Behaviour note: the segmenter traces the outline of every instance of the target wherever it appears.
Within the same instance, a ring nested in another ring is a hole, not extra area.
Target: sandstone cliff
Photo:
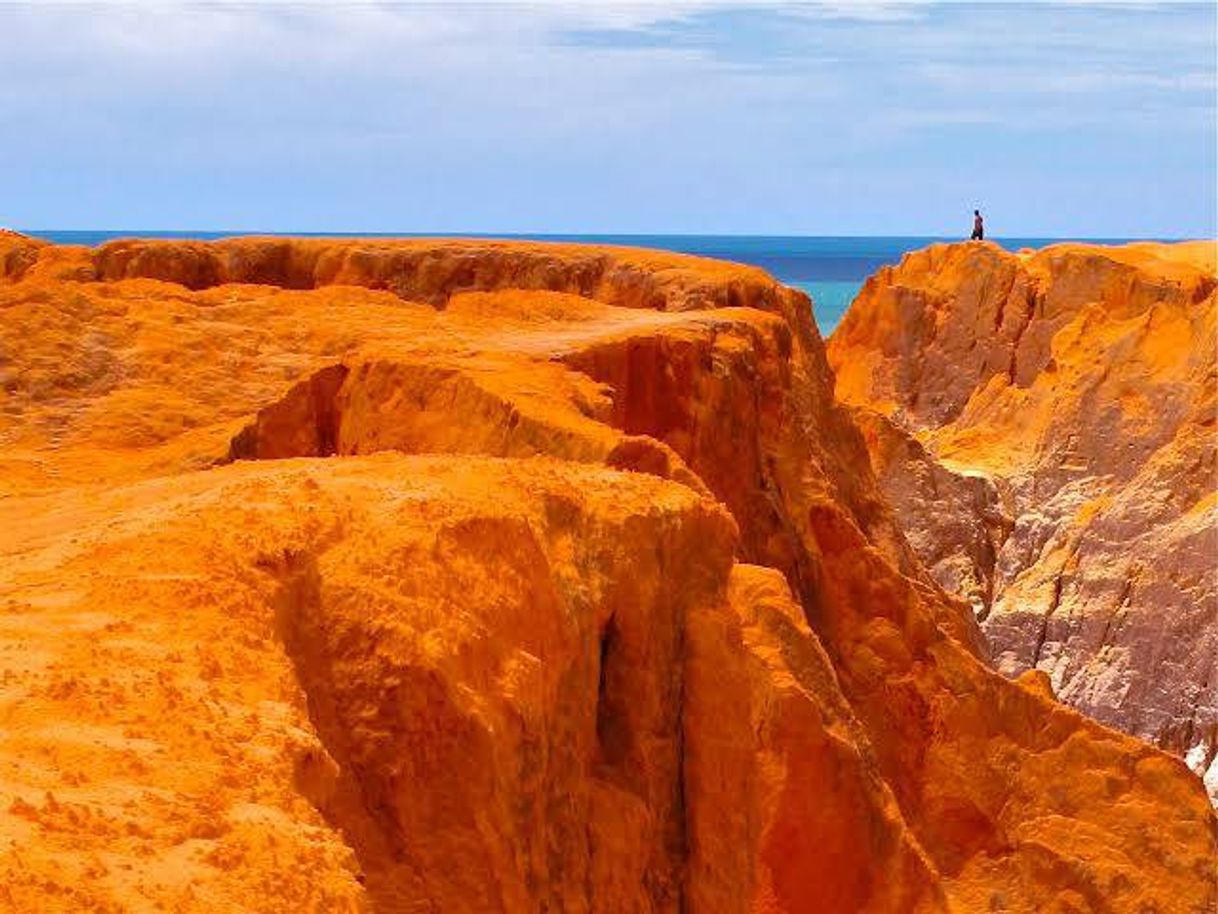
[[[833,399],[831,374],[805,298],[747,267],[625,249],[452,240],[407,242],[246,239],[210,244],[123,242],[91,250],[0,238],[1,554],[0,905],[9,910],[664,912],[1209,911],[1215,902],[1215,819],[1200,786],[1180,761],[1058,705],[1035,677],[1011,682],[989,670],[970,607],[937,588],[900,532],[869,468],[863,434]]]
[[[885,432],[869,436],[871,459],[911,536],[911,542],[942,583],[973,600],[1001,670],[1011,675],[1033,668],[1047,672],[1059,697],[1097,718],[1183,755],[1218,797],[1218,542],[1215,469],[1216,365],[1215,246],[1211,243],[1109,247],[1065,245],[1014,255],[989,244],[936,245],[871,278],[829,345],[839,395]]]

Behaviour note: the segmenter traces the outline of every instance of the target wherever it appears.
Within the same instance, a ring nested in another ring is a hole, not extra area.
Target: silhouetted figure
[[[984,226],[983,219],[979,210],[974,209],[974,223],[971,240],[984,240]]]

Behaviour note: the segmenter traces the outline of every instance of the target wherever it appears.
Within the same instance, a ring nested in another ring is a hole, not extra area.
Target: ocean
[[[936,242],[960,239],[925,236],[824,236],[573,234],[500,234],[470,233],[462,237],[492,237],[625,245],[663,249],[739,262],[762,267],[780,281],[810,294],[817,322],[823,334],[830,334],[857,294],[864,280],[883,265],[897,263],[903,254]],[[27,234],[59,243],[95,245],[118,238],[217,239],[250,232],[63,230],[55,231],[31,231]],[[1048,238],[995,238],[1006,249],[1038,248],[1064,240]],[[333,237],[428,237],[429,233],[261,233],[256,234],[291,234]],[[1121,243],[1128,239],[1072,239],[1104,243]]]

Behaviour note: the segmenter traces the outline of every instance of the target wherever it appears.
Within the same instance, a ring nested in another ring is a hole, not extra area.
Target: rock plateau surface
[[[913,547],[942,584],[973,602],[1000,670],[1011,675],[1034,669],[1046,672],[1061,699],[1104,722],[1149,740],[1185,758],[1218,799],[1218,480],[1216,474],[1216,246],[1211,242],[1109,246],[1071,244],[1012,255],[991,244],[940,245],[915,253],[870,279],[828,346],[838,397],[855,407],[881,487],[889,494]]]
[[[940,589],[904,538],[871,470],[863,432],[833,398],[833,377],[806,298],[748,267],[619,248],[450,240],[383,241],[258,239],[58,247],[15,236],[0,240],[0,909],[8,911],[628,912],[642,914],[796,914],[800,912],[1212,912],[1215,902],[1215,818],[1199,782],[1179,759],[1060,705],[1035,674],[1011,681],[991,669],[970,606]]]

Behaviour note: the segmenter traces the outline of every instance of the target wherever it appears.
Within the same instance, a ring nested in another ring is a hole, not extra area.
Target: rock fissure
[[[1047,609],[1043,614],[1040,630],[1033,648],[1030,663],[1031,669],[1039,668],[1042,652],[1055,614],[1061,604],[1062,591],[1066,573],[1063,571],[1058,573],[1053,582],[1051,598]]]

